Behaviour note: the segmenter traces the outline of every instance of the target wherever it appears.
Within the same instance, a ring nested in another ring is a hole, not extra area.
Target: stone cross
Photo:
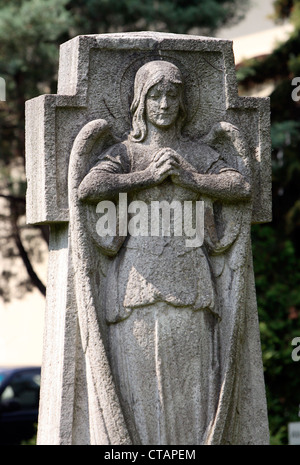
[[[239,97],[231,41],[199,36],[141,32],[79,36],[61,45],[57,94],[37,97],[26,103],[27,222],[33,224],[48,224],[50,228],[49,263],[40,408],[38,428],[38,444],[155,444],[159,445],[234,444],[268,444],[268,425],[250,239],[251,224],[271,221],[271,178],[269,100],[265,98]]]

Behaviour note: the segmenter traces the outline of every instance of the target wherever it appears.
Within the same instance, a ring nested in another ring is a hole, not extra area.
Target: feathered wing
[[[70,219],[69,237],[75,280],[74,284],[81,340],[86,365],[89,412],[89,423],[91,444],[131,444],[130,436],[122,412],[116,387],[112,376],[106,349],[106,334],[104,320],[104,306],[102,309],[101,283],[105,270],[107,257],[100,251],[99,247],[111,249],[112,238],[108,238],[109,243],[105,243],[105,239],[90,235],[91,228],[95,227],[94,216],[95,208],[82,204],[78,197],[78,187],[83,178],[87,173],[87,168],[90,164],[89,158],[95,143],[103,143],[108,132],[108,126],[105,120],[98,119],[90,122],[81,129],[74,142],[70,158],[68,179]]]
[[[207,432],[206,444],[267,444],[269,440],[267,414],[257,313],[250,233],[251,233],[252,202],[241,202],[236,204],[225,204],[217,208],[208,205],[209,214],[215,217],[215,229],[209,240],[210,244],[212,269],[216,285],[218,303],[221,310],[220,335],[220,387],[218,403],[215,417]],[[220,122],[213,127],[205,141],[222,154],[226,163],[241,172],[251,184],[251,165],[247,147],[240,131],[229,123]],[[222,224],[222,231],[218,230],[218,224]]]

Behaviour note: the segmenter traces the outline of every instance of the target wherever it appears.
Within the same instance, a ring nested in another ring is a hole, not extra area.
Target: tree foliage
[[[55,91],[55,77],[57,62],[57,42],[62,35],[68,36],[68,32],[71,25],[71,15],[66,9],[67,1],[53,0],[32,0],[26,1],[16,0],[10,1],[0,0],[0,76],[6,80],[6,102],[0,102],[0,177],[1,229],[0,238],[2,257],[14,259],[20,257],[28,276],[27,282],[19,281],[16,272],[14,277],[10,269],[2,268],[0,279],[0,294],[5,300],[9,299],[12,291],[16,296],[15,286],[23,287],[25,291],[35,286],[45,295],[45,286],[35,271],[32,262],[32,257],[37,255],[35,248],[36,228],[26,228],[24,219],[26,182],[24,171],[25,160],[24,147],[24,116],[25,101],[41,92]],[[41,237],[47,238],[48,234],[45,227],[40,227]],[[17,278],[17,282],[13,283],[11,291],[9,285],[13,277]]]
[[[239,21],[249,2],[240,0],[117,0],[113,2],[109,0],[0,0],[0,76],[6,79],[7,102],[0,102],[0,201],[5,202],[5,208],[1,208],[1,223],[0,242],[1,252],[10,257],[21,257],[29,278],[24,290],[36,285],[44,294],[45,288],[32,266],[32,259],[37,250],[35,239],[37,233],[47,241],[47,231],[41,227],[35,228],[26,226],[24,221],[26,180],[24,173],[24,101],[43,93],[56,93],[56,86],[59,44],[79,34],[85,34],[120,31],[153,30],[187,33],[196,28],[198,33],[215,35],[218,28]],[[291,98],[293,77],[300,76],[300,0],[275,0],[274,5],[274,16],[278,22],[289,19],[295,24],[295,32],[269,56],[249,61],[237,70],[242,93],[257,84],[269,82],[276,84],[271,96],[272,125],[273,201],[273,221],[268,225],[258,225],[253,228],[253,249],[258,303],[272,442],[278,444],[287,443],[287,422],[298,420],[299,388],[299,365],[291,359],[291,340],[300,335],[299,323],[300,307],[300,240],[300,184],[299,180],[300,164],[300,102]],[[0,296],[8,299],[7,284],[11,278],[11,272],[5,269],[0,277]]]
[[[273,190],[273,221],[268,225],[259,225],[253,228],[253,247],[258,305],[259,311],[266,383],[267,387],[270,426],[273,444],[287,444],[287,426],[289,422],[298,421],[300,399],[298,394],[300,389],[299,364],[292,359],[291,355],[293,348],[291,344],[294,337],[300,337],[300,181],[300,98],[292,98],[292,93],[295,88],[292,84],[293,78],[300,76],[300,0],[276,0],[274,4],[274,18],[279,22],[289,18],[295,27],[294,31],[286,41],[278,45],[272,54],[245,62],[238,70],[238,76],[241,92],[249,91],[258,84],[272,83],[274,88],[270,96],[271,104],[271,122]]]
[[[74,16],[75,26],[78,31],[87,30],[93,33],[99,33],[120,30],[124,31],[141,30],[155,30],[185,33],[191,29],[197,27],[211,34],[224,25],[233,24],[240,20],[248,6],[249,1],[231,0],[147,0],[142,1],[136,0],[117,0],[113,3],[109,0],[75,0],[69,2],[68,7]]]
[[[240,0],[145,0],[141,2],[137,0],[117,0],[113,2],[109,0],[0,0],[0,77],[4,78],[6,83],[6,102],[0,102],[0,194],[1,222],[0,245],[2,254],[9,258],[21,257],[28,274],[28,281],[25,290],[34,285],[44,294],[45,287],[32,266],[32,259],[36,252],[36,228],[26,226],[24,222],[26,181],[24,171],[24,113],[25,101],[43,93],[56,93],[59,44],[77,35],[107,32],[149,29],[184,33],[195,27],[206,33],[211,33],[224,24],[237,21],[244,12],[247,3]],[[0,296],[9,300],[8,284],[12,275],[11,270],[3,269],[0,273]],[[45,227],[39,227],[41,236],[47,240],[48,233]]]

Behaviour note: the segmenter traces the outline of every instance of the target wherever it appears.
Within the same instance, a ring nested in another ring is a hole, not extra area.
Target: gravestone
[[[33,224],[48,224],[50,228],[49,261],[40,408],[38,428],[38,444],[173,444],[268,444],[268,425],[250,239],[251,224],[267,222],[271,220],[271,181],[269,99],[264,98],[238,97],[232,41],[198,36],[143,32],[79,36],[61,45],[57,94],[37,97],[26,103],[27,222]]]

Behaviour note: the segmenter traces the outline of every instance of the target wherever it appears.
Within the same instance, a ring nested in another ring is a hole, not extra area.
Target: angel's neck
[[[147,129],[147,135],[143,143],[154,149],[158,149],[166,147],[175,148],[178,143],[178,136],[177,138],[175,124],[168,128],[158,128],[148,122]]]

